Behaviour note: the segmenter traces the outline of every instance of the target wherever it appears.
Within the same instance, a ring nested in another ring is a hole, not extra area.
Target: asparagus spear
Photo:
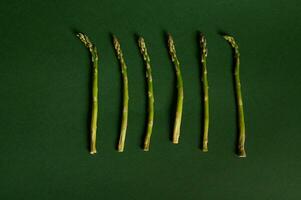
[[[78,33],[77,36],[90,52],[92,59],[93,66],[92,83],[92,103],[91,122],[91,126],[90,149],[90,153],[92,154],[96,154],[96,137],[97,127],[98,107],[98,55],[96,46],[91,43],[90,39],[86,35],[82,33]]]
[[[143,37],[139,37],[138,42],[142,56],[146,66],[146,74],[148,89],[148,117],[147,128],[144,143],[144,151],[149,151],[150,141],[153,127],[154,113],[154,98],[153,89],[152,74],[150,62],[150,58],[148,54],[144,39]]]
[[[175,67],[176,74],[177,80],[177,103],[175,121],[174,125],[173,138],[173,142],[174,144],[178,144],[179,140],[181,123],[183,106],[184,93],[183,90],[183,82],[181,73],[179,60],[177,59],[175,46],[174,43],[172,36],[169,34],[168,35],[168,42],[169,52],[173,63]]]
[[[123,57],[123,54],[121,49],[120,44],[116,36],[113,35],[113,39],[114,47],[115,48],[117,57],[120,63],[123,81],[123,109],[122,116],[121,129],[118,146],[118,150],[119,152],[123,152],[124,150],[125,141],[127,128],[128,118],[128,100],[129,102],[128,86],[127,67]]]
[[[235,54],[235,66],[234,71],[235,83],[236,95],[236,99],[238,110],[239,133],[238,147],[238,156],[241,157],[246,157],[245,147],[245,125],[244,118],[243,103],[241,90],[240,75],[240,56],[238,44],[236,43],[234,38],[231,36],[225,35],[223,39],[227,40],[233,49]]]
[[[202,150],[205,152],[209,151],[208,150],[208,139],[209,119],[209,94],[208,90],[209,90],[207,75],[207,68],[206,61],[208,52],[207,48],[206,39],[205,37],[201,32],[200,37],[200,41],[201,53],[202,73],[203,93],[204,97],[203,101],[204,101],[204,116],[203,127],[204,125],[203,132],[203,145]]]

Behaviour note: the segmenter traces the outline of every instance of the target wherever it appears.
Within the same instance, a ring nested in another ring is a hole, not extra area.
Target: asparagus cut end
[[[91,151],[90,152],[91,156],[92,155],[97,153],[97,151],[95,150]]]
[[[149,151],[149,147],[144,147],[143,151],[148,152]]]
[[[145,151],[149,151],[150,147],[150,138],[151,132],[147,132],[146,138],[145,138],[143,150]]]
[[[239,150],[238,154],[239,158],[240,156],[241,158],[246,157],[246,153],[244,149],[240,150]]]
[[[119,152],[123,152],[124,150],[124,142],[120,141],[119,142],[117,151]]]
[[[173,144],[178,144],[179,142],[179,138],[174,138],[173,140]]]
[[[208,152],[208,144],[206,143],[207,144],[203,144],[203,148],[202,149],[203,152]]]

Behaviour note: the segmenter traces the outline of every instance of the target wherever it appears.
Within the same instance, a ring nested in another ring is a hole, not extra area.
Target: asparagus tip
[[[207,42],[204,34],[202,33],[200,33],[200,45],[202,53],[201,58],[202,56],[202,62],[205,61],[206,58],[208,53],[207,44]]]
[[[92,42],[90,40],[87,35],[86,35],[83,33],[80,32],[76,34],[76,35],[87,48],[92,52],[93,46]]]
[[[205,39],[205,37],[204,33],[200,32],[199,35],[201,39],[201,41]]]
[[[139,51],[144,52],[146,51],[146,47],[145,42],[143,37],[139,37],[138,40],[138,44],[141,50]]]
[[[223,36],[225,40],[226,40],[230,43],[233,44],[231,43],[235,43],[235,40],[233,36],[227,35],[225,35]]]
[[[174,46],[173,38],[172,37],[170,33],[167,34],[168,42],[169,46]]]
[[[80,32],[76,34],[77,37],[81,39],[82,38],[84,38],[84,34]]]
[[[226,41],[228,41],[233,48],[238,49],[238,46],[234,38],[235,37],[233,37],[229,35],[225,35],[223,36]]]
[[[139,36],[138,39],[139,42],[144,42],[144,38],[141,36]]]
[[[118,38],[113,34],[112,37],[114,42],[118,42]]]
[[[224,37],[223,35],[224,39],[228,40],[232,40],[234,38],[232,36],[228,35],[224,35]]]

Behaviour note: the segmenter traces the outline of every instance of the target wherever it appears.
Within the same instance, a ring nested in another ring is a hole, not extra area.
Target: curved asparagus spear
[[[98,106],[98,55],[96,46],[92,44],[90,40],[86,35],[82,33],[78,33],[77,36],[84,44],[88,49],[91,54],[93,66],[92,83],[92,105],[91,120],[91,124],[90,153],[94,155],[97,151],[96,150],[96,138],[97,126]]]
[[[201,32],[200,37],[200,41],[201,53],[202,73],[203,92],[204,98],[204,110],[203,114],[204,119],[203,124],[203,145],[202,150],[205,152],[209,151],[208,150],[208,139],[209,119],[209,94],[208,90],[209,90],[207,75],[207,68],[206,61],[208,52],[207,48],[206,39],[205,37]]]
[[[121,129],[118,146],[118,150],[119,152],[123,152],[124,150],[125,141],[127,128],[128,118],[128,100],[129,102],[128,86],[127,67],[123,57],[123,54],[121,49],[120,44],[116,36],[113,36],[113,41],[117,56],[120,63],[123,81],[123,107],[122,116]]]
[[[149,151],[150,141],[151,136],[153,127],[154,113],[154,97],[153,90],[152,73],[151,69],[150,60],[145,43],[143,37],[139,37],[138,42],[140,49],[140,51],[143,57],[146,67],[146,74],[148,89],[148,117],[147,128],[144,143],[144,151]]]
[[[236,99],[238,110],[239,133],[238,148],[238,156],[241,157],[246,157],[245,147],[245,125],[244,118],[243,103],[241,90],[240,75],[240,57],[239,48],[233,37],[227,35],[223,37],[225,38],[223,39],[227,40],[233,49],[235,54],[235,67],[234,71],[235,83],[236,95]]]
[[[173,142],[174,144],[178,144],[179,140],[181,123],[183,106],[184,93],[183,90],[183,82],[181,73],[179,60],[177,59],[175,47],[173,39],[171,35],[169,33],[168,35],[168,42],[169,52],[173,63],[175,67],[176,74],[177,80],[177,103],[175,120],[173,134]]]

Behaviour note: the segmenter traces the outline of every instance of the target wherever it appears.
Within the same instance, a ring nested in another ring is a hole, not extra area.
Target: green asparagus
[[[128,103],[129,99],[128,88],[128,84],[127,67],[123,57],[123,54],[121,49],[120,44],[116,36],[113,36],[114,49],[115,47],[117,57],[120,63],[123,81],[123,107],[122,116],[121,129],[118,146],[118,150],[119,152],[123,152],[124,150],[126,134],[128,121]]]
[[[240,75],[240,55],[239,48],[233,37],[227,35],[223,37],[225,38],[223,39],[227,40],[233,49],[235,54],[234,53],[235,63],[234,74],[235,80],[236,100],[237,104],[238,114],[239,131],[238,146],[238,156],[241,157],[246,157],[245,144],[245,123],[244,118],[243,103],[241,90]]]
[[[82,33],[78,33],[77,36],[90,52],[92,59],[93,66],[92,81],[92,105],[91,120],[91,124],[90,129],[91,127],[90,147],[90,153],[94,155],[97,151],[96,150],[96,139],[97,127],[98,107],[98,55],[96,46],[92,44],[90,40],[86,35]]]
[[[180,131],[182,115],[183,105],[184,94],[183,87],[183,82],[181,73],[179,60],[177,59],[175,46],[174,43],[172,36],[169,34],[168,35],[168,44],[170,56],[175,68],[177,80],[177,100],[176,113],[174,126],[173,135],[173,142],[174,144],[178,144],[179,142]]]
[[[206,39],[204,35],[202,34],[200,34],[200,43],[201,53],[202,73],[203,93],[204,97],[203,101],[204,105],[204,110],[203,115],[204,119],[203,124],[203,145],[202,150],[205,152],[209,151],[208,150],[208,139],[209,119],[209,90],[207,74],[207,66],[206,61],[208,52],[207,47]]]
[[[153,87],[152,74],[150,62],[150,58],[148,54],[145,42],[143,38],[141,37],[139,37],[138,42],[142,56],[146,66],[146,74],[148,89],[148,117],[147,128],[144,143],[144,151],[149,151],[150,141],[153,127],[154,115],[154,100]]]

